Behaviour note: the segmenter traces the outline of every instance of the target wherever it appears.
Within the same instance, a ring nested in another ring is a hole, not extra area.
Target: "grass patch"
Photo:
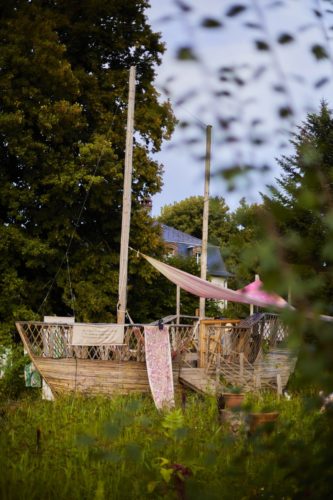
[[[0,468],[0,497],[4,499],[51,499],[56,498],[85,499],[191,498],[195,499],[288,498],[321,498],[329,496],[333,460],[330,449],[332,438],[331,414],[319,414],[317,401],[301,394],[288,401],[276,399],[275,395],[247,396],[247,411],[269,406],[280,412],[274,432],[249,436],[244,426],[237,435],[230,432],[229,428],[220,424],[215,398],[200,398],[192,394],[187,397],[184,412],[180,408],[167,412],[158,412],[148,396],[119,396],[112,399],[75,397],[59,399],[54,402],[26,399],[14,404],[9,403],[1,407]]]

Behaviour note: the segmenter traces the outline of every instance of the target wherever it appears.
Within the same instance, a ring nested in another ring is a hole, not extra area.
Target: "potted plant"
[[[233,410],[237,409],[241,407],[243,403],[245,395],[242,391],[242,388],[237,386],[230,386],[228,387],[227,387],[226,391],[222,393],[222,405],[223,409],[228,409]]]
[[[261,408],[257,411],[253,411],[249,413],[248,417],[249,429],[250,435],[258,431],[272,432],[273,428],[274,430],[275,423],[279,415],[279,412],[274,410],[271,406],[266,405]]]

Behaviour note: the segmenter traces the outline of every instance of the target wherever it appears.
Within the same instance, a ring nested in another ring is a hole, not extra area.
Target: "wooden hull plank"
[[[73,392],[78,392],[86,394],[102,394],[106,395],[119,394],[127,394],[133,392],[140,392],[149,393],[150,389],[145,362],[136,362],[132,361],[120,362],[109,360],[105,361],[101,360],[86,360],[69,358],[59,359],[40,357],[34,357],[33,361],[40,372],[42,377],[46,379],[52,390],[56,395],[67,394]],[[173,373],[174,382],[177,386],[178,378],[178,371],[176,368]]]

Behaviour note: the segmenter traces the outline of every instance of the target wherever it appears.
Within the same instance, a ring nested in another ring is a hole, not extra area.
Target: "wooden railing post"
[[[240,376],[242,380],[244,376],[244,353],[242,352],[240,353],[239,354],[240,371]]]
[[[206,342],[206,337],[205,339],[206,333],[206,326],[203,321],[200,321],[199,328],[199,340],[198,344],[199,358],[199,367],[204,369],[206,360],[205,356]]]
[[[217,354],[216,363],[216,382],[219,383],[220,383],[221,364],[221,354],[218,350]]]
[[[255,373],[254,376],[254,386],[256,390],[261,388],[261,378],[260,373]]]
[[[208,370],[209,358],[209,342],[210,338],[209,337],[209,333],[206,333],[205,344],[206,344],[205,351],[205,359],[204,366],[206,370]]]

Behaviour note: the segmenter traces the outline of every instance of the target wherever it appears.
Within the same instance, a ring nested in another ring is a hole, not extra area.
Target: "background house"
[[[164,240],[166,248],[166,254],[170,256],[180,255],[186,258],[194,256],[197,260],[197,262],[200,266],[201,251],[202,247],[202,240],[176,229],[161,223],[163,240]],[[213,282],[224,288],[227,288],[228,282],[228,278],[232,276],[227,270],[221,254],[220,248],[214,245],[208,244],[207,251],[207,273],[211,282]],[[220,301],[221,309],[227,306],[227,301]]]

